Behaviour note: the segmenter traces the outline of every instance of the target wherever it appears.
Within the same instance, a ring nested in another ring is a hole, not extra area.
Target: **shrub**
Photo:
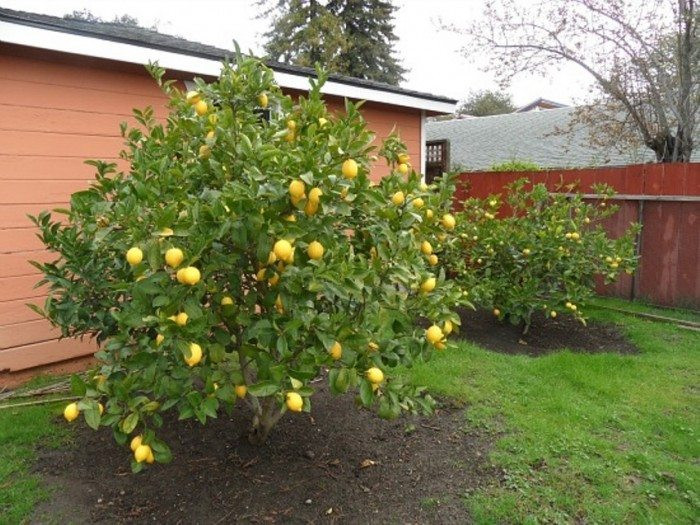
[[[225,63],[219,80],[209,85],[197,80],[197,91],[181,94],[156,66],[151,72],[170,98],[171,112],[165,124],[154,119],[152,110],[134,111],[139,128],[121,127],[128,146],[121,156],[130,163],[130,173],[116,173],[116,165],[95,161],[96,183],[72,196],[66,221],[60,222],[45,212],[35,218],[45,245],[60,255],[56,262],[38,265],[51,292],[41,313],[62,329],[64,336],[94,336],[100,342],[99,369],[89,382],[73,378],[73,388],[83,398],[65,410],[69,421],[82,414],[90,427],[109,426],[120,445],[131,439],[135,472],[151,461],[169,461],[169,448],[155,436],[166,412],[174,411],[180,419],[195,418],[203,424],[244,399],[253,411],[249,439],[262,444],[275,424],[285,413],[311,410],[312,380],[328,369],[327,380],[334,394],[357,389],[359,405],[376,408],[381,416],[392,419],[402,411],[431,411],[433,402],[423,389],[406,386],[388,376],[391,368],[429,357],[433,350],[446,347],[445,333],[427,332],[415,323],[421,315],[436,324],[459,321],[449,308],[461,295],[420,249],[421,243],[448,231],[439,219],[449,210],[450,178],[429,189],[410,168],[405,146],[393,135],[380,151],[394,171],[375,186],[368,177],[372,138],[355,103],[346,102],[344,115],[329,115],[319,92],[326,76],[321,70],[307,97],[294,102],[274,85],[272,72],[255,59],[238,57],[234,66]]]
[[[601,196],[597,203],[588,203],[579,195],[550,194],[543,184],[535,184],[531,190],[526,190],[527,179],[520,179],[507,187],[507,203],[512,212],[505,217],[497,218],[502,203],[496,195],[484,200],[471,199],[465,203],[464,211],[458,214],[458,236],[449,242],[448,263],[461,287],[468,291],[473,302],[493,310],[499,318],[506,318],[515,324],[522,323],[527,334],[534,312],[539,311],[552,318],[565,313],[585,322],[583,307],[593,293],[595,275],[602,275],[606,283],[614,281],[622,270],[632,274],[635,268],[634,240],[640,227],[633,225],[619,239],[609,239],[600,221],[618,211],[607,199],[614,194],[610,188],[599,186],[594,189]]]
[[[514,159],[507,161],[493,164],[489,169],[489,171],[500,172],[515,172],[526,171],[530,172],[539,171],[542,169],[539,165],[531,161]]]

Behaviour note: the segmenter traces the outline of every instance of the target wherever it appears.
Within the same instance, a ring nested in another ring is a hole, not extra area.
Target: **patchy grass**
[[[12,524],[23,523],[28,518],[37,502],[47,496],[46,491],[40,482],[39,476],[32,473],[31,468],[38,447],[59,447],[67,442],[69,431],[65,425],[56,425],[52,423],[60,414],[65,402],[8,409],[0,409],[0,524]],[[47,383],[46,378],[31,382],[34,387]]]
[[[696,463],[700,453],[700,405],[697,392],[700,384],[700,334],[668,324],[649,321],[603,309],[591,309],[590,317],[621,324],[643,352],[639,355],[559,353],[537,358],[498,354],[464,343],[405,373],[415,383],[427,385],[434,392],[469,402],[469,425],[485,428],[501,435],[490,459],[504,470],[506,478],[466,498],[477,523],[599,522],[692,523],[700,517],[700,466]],[[600,304],[626,308],[629,303],[602,300]]]

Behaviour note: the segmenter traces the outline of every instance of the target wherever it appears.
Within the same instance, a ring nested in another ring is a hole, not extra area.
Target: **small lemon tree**
[[[403,411],[430,411],[434,402],[424,391],[390,379],[388,372],[445,347],[447,336],[459,319],[450,309],[461,296],[446,279],[430,245],[456,227],[449,210],[450,180],[429,189],[412,169],[405,147],[395,135],[380,150],[393,172],[376,185],[369,180],[373,137],[355,104],[347,101],[343,115],[330,115],[319,92],[326,76],[320,70],[307,98],[290,99],[274,83],[272,72],[256,59],[238,56],[234,64],[224,64],[219,80],[183,94],[154,66],[149,69],[170,98],[170,113],[165,123],[155,120],[152,110],[134,111],[139,127],[121,129],[127,145],[121,156],[131,165],[128,173],[117,172],[114,164],[91,161],[97,172],[93,186],[72,196],[66,220],[58,221],[47,211],[34,218],[46,246],[60,255],[56,261],[38,265],[51,292],[41,312],[68,336],[93,336],[99,343],[99,368],[89,382],[73,377],[73,389],[82,399],[67,406],[64,415],[70,421],[82,414],[90,427],[110,426],[118,444],[132,443],[134,471],[153,461],[168,462],[172,453],[156,434],[168,411],[204,422],[243,401],[251,408],[250,442],[262,444],[277,421],[286,413],[311,410],[312,382],[325,368],[332,392],[356,391],[359,404],[391,419]],[[430,321],[428,331],[416,323],[423,317]]]
[[[571,315],[585,323],[584,306],[594,293],[595,277],[600,274],[606,283],[614,282],[622,271],[632,274],[638,261],[633,247],[640,226],[633,224],[617,239],[609,238],[600,221],[616,213],[618,207],[609,203],[614,191],[603,184],[593,188],[599,197],[598,202],[588,202],[579,194],[550,193],[544,184],[536,184],[527,190],[528,179],[519,179],[507,187],[506,202],[510,209],[508,216],[498,218],[502,200],[496,195],[483,200],[471,199],[464,202],[464,210],[458,214],[459,222],[456,234],[446,244],[446,258],[452,275],[474,303],[493,310],[495,316],[522,325],[524,333],[528,332],[534,312],[540,311],[552,319],[563,313]]]

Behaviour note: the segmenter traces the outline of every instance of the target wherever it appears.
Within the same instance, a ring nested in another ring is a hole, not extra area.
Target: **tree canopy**
[[[503,114],[512,112],[516,109],[512,101],[511,95],[503,92],[492,90],[481,90],[477,91],[472,91],[465,100],[461,102],[457,110],[457,114],[464,114],[474,116],[485,116]]]

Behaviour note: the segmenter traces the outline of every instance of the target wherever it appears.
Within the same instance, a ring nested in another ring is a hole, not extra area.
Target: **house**
[[[0,288],[0,388],[21,377],[22,373],[60,364],[63,370],[82,365],[78,360],[95,352],[92,342],[58,339],[58,332],[29,309],[25,303],[43,304],[44,291],[33,287],[40,277],[27,260],[51,261],[52,255],[45,251],[26,215],[66,205],[72,192],[85,188],[93,176],[93,170],[82,162],[86,159],[117,161],[122,145],[119,122],[130,119],[132,107],[153,106],[156,117],[166,117],[165,97],[143,67],[152,60],[168,70],[169,77],[183,82],[182,89],[195,75],[212,80],[220,72],[220,62],[232,52],[141,28],[105,23],[92,23],[0,8],[0,86],[2,110],[0,114]],[[455,100],[371,81],[333,75],[324,87],[324,95],[331,109],[342,112],[344,98],[367,101],[362,110],[370,128],[382,139],[395,127],[405,141],[416,167],[423,167],[426,116],[453,112]],[[315,73],[307,68],[271,63],[278,84],[290,95],[302,94],[308,87],[308,78]],[[371,175],[376,179],[387,173],[387,166],[377,163]]]
[[[646,148],[630,149],[623,154],[611,147],[605,148],[592,146],[589,139],[590,130],[580,125],[571,125],[577,109],[572,106],[545,110],[517,112],[491,116],[428,122],[426,127],[429,153],[426,174],[438,173],[447,169],[467,171],[489,170],[493,165],[515,160],[532,162],[542,168],[563,168],[625,165],[653,160],[653,153]]]
[[[563,108],[568,107],[567,105],[546,99],[541,97],[525,105],[520,107],[513,112],[518,113],[532,111],[537,111],[551,109]]]

